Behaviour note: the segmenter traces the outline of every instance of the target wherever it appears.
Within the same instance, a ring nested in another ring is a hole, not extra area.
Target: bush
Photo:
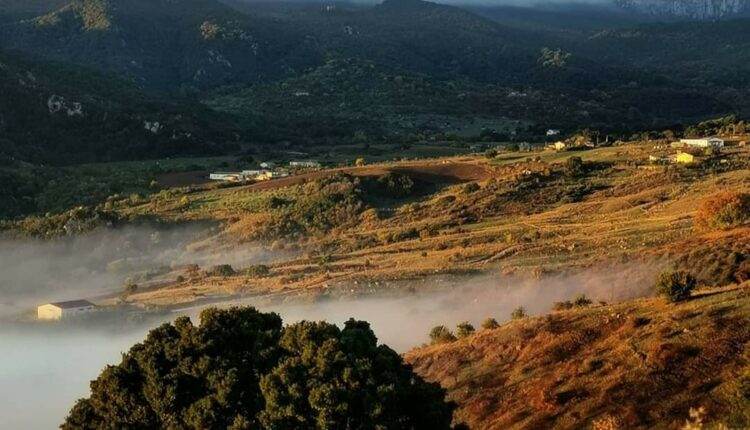
[[[486,318],[482,323],[482,328],[486,330],[495,329],[499,328],[500,326],[496,319],[492,318]]]
[[[138,290],[138,285],[134,282],[130,280],[129,280],[125,282],[124,291],[124,296],[126,297],[136,293]]]
[[[576,296],[573,301],[573,305],[576,307],[586,307],[590,306],[593,302],[584,294],[579,294],[581,295]]]
[[[517,307],[512,311],[511,316],[512,319],[515,320],[521,319],[527,317],[527,313],[524,307]]]
[[[481,188],[479,184],[475,182],[473,182],[466,184],[463,188],[463,193],[466,194],[471,194],[480,190]]]
[[[432,345],[452,342],[456,340],[455,336],[446,326],[440,325],[435,327],[431,330],[429,336]]]
[[[580,157],[574,156],[566,160],[564,167],[564,171],[566,175],[571,176],[579,176],[585,173],[585,168],[584,163]]]
[[[718,230],[735,228],[747,222],[750,217],[750,194],[734,192],[722,192],[710,198],[703,203],[695,215],[694,220],[697,228],[705,231]]]
[[[688,299],[696,286],[696,279],[691,275],[683,271],[678,271],[674,272],[665,272],[659,275],[656,285],[657,291],[671,302],[678,302]]]
[[[270,274],[270,270],[268,266],[260,264],[261,265],[255,265],[248,267],[245,271],[246,275],[251,277],[258,278],[266,277]]]
[[[217,265],[212,267],[207,273],[207,275],[212,276],[221,276],[226,277],[235,275],[236,273],[232,266],[227,264]]]
[[[470,336],[476,332],[474,326],[467,321],[465,321],[458,324],[457,327],[456,334],[458,338],[465,338]]]
[[[561,311],[573,309],[574,305],[571,301],[563,301],[561,302],[555,302],[553,305],[553,311]]]
[[[226,310],[208,309],[200,315],[201,326],[194,326],[188,317],[183,317],[152,330],[144,342],[135,346],[123,356],[119,365],[107,367],[91,385],[91,397],[77,401],[62,426],[63,430],[162,428],[185,429],[367,429],[450,429],[454,404],[445,402],[445,391],[436,384],[426,382],[409,367],[396,352],[384,345],[378,345],[376,337],[367,322],[349,320],[342,329],[324,322],[302,322],[284,327],[278,315],[261,313],[252,308],[235,308]]]

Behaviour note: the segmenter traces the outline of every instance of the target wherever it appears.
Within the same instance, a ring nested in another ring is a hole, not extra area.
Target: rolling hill
[[[496,329],[482,330],[473,336],[450,343],[420,348],[406,354],[406,360],[427,380],[440,383],[449,390],[449,398],[460,405],[456,418],[473,429],[650,429],[683,428],[744,428],[750,423],[750,362],[747,357],[750,346],[750,299],[746,288],[703,292],[684,304],[671,305],[660,299],[648,299],[560,312],[511,322]]]

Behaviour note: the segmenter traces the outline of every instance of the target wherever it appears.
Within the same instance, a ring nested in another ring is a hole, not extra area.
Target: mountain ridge
[[[615,0],[616,4],[623,8],[648,15],[661,18],[703,20],[715,20],[735,17],[747,12],[750,10],[750,1],[746,0]]]

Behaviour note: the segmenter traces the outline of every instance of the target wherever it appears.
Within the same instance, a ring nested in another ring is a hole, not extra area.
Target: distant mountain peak
[[[691,19],[698,20],[712,20],[728,18],[747,12],[750,8],[750,0],[615,0],[616,4],[623,8],[661,18]]]

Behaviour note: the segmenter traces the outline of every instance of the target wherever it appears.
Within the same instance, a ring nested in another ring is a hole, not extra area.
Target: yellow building
[[[695,157],[691,154],[685,152],[681,152],[676,155],[675,160],[677,163],[688,164],[695,162]]]
[[[96,306],[91,302],[84,300],[76,300],[74,301],[51,303],[38,306],[37,311],[37,318],[40,320],[59,320],[73,316],[77,316],[95,310]]]

